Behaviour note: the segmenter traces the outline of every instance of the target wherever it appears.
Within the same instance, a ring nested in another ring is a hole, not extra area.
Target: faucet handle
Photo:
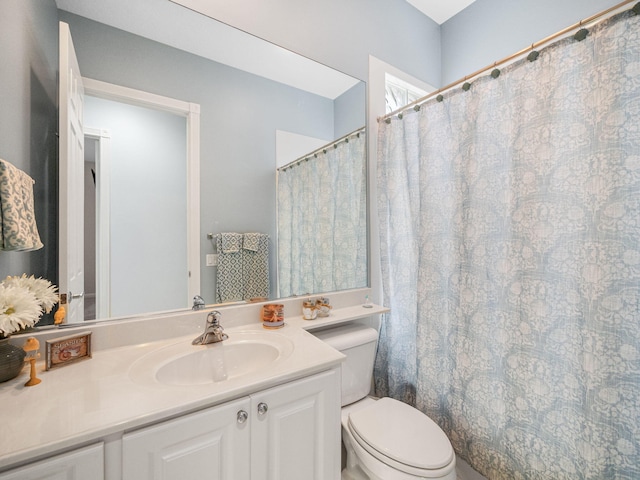
[[[207,316],[207,323],[212,326],[219,326],[220,324],[221,313],[219,311],[215,310],[210,312]]]

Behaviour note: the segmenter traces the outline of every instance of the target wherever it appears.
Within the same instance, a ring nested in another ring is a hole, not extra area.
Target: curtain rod
[[[410,103],[405,106],[378,118],[378,122],[386,120],[387,122],[392,117],[413,108],[417,111],[420,107],[419,106],[427,100],[458,85],[476,77],[498,66],[509,62],[514,59],[523,55],[528,52],[534,52],[536,48],[549,42],[587,24],[589,24],[637,0],[626,0],[616,5],[591,16],[559,31],[521,50],[477,71],[424,96]],[[640,1],[632,9],[636,14],[640,15]]]
[[[325,153],[328,148],[332,147],[337,148],[338,144],[344,141],[348,144],[348,138],[355,135],[359,137],[360,133],[364,132],[367,126],[363,126],[317,149],[297,159],[290,162],[283,166],[277,168],[277,170],[285,170],[294,166],[312,157],[317,157],[318,153],[322,152]]]

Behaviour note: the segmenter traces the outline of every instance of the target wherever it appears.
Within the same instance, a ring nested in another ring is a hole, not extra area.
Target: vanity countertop
[[[283,328],[272,331],[264,330],[260,324],[243,325],[226,330],[231,337],[234,331],[252,331],[286,336],[296,345],[290,356],[265,370],[222,382],[204,385],[175,386],[159,384],[146,384],[134,381],[130,374],[131,366],[145,355],[172,344],[183,342],[190,347],[194,335],[95,351],[90,359],[45,372],[43,362],[38,362],[38,377],[43,381],[38,386],[23,387],[28,378],[27,366],[16,379],[0,384],[0,424],[2,428],[0,439],[0,470],[68,448],[98,440],[112,434],[130,430],[175,416],[218,404],[273,386],[329,369],[342,363],[343,355],[306,332],[305,328],[322,324],[291,321]]]

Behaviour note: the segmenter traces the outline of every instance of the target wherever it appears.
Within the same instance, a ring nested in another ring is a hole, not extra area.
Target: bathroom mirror
[[[207,305],[216,304],[216,266],[206,266],[217,252],[214,240],[209,236],[225,232],[259,232],[269,236],[269,256],[270,300],[276,297],[277,282],[276,167],[308,153],[319,144],[327,144],[363,126],[366,122],[365,83],[171,2],[111,0],[96,2],[77,0],[57,0],[60,20],[69,24],[82,75],[93,79],[197,104],[200,108],[200,260],[201,294]],[[131,246],[135,255],[162,235],[163,230],[179,223],[167,217],[166,222]],[[188,298],[171,310],[192,307]],[[149,284],[140,288],[153,288],[153,274],[149,274]],[[360,281],[348,288],[357,288],[367,286]],[[147,309],[129,314],[153,313]],[[160,255],[157,267],[163,267]]]

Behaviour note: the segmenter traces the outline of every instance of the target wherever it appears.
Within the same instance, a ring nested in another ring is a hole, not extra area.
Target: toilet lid
[[[382,398],[369,406],[349,414],[349,424],[356,434],[373,449],[399,463],[419,469],[433,470],[447,466],[453,459],[454,453],[448,438],[435,422],[418,410],[406,404],[390,398]],[[374,454],[371,449],[367,448],[370,453]]]

